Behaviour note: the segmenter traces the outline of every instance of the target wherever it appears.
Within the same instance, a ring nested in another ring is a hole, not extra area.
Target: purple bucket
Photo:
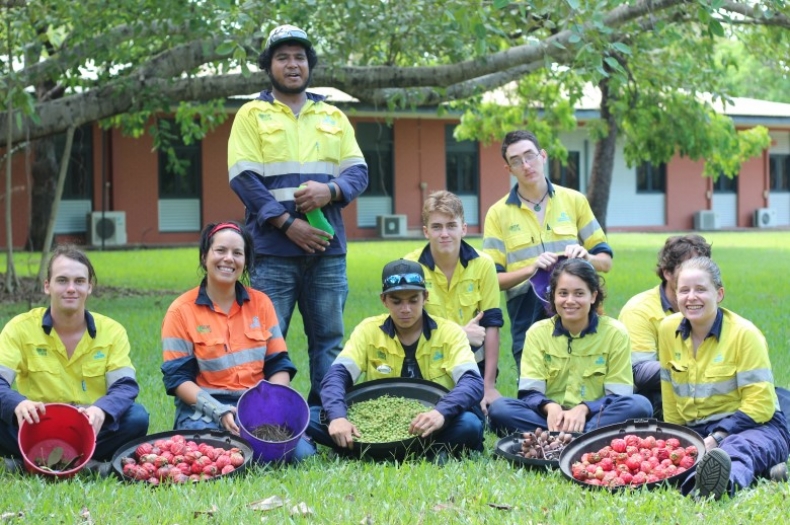
[[[280,461],[286,462],[291,459],[298,443],[309,424],[309,407],[302,395],[291,387],[272,383],[263,380],[242,395],[237,406],[237,417],[239,422],[240,434],[251,446],[254,459],[260,463]],[[285,426],[292,431],[292,438],[286,441],[274,442],[263,440],[256,437],[250,432],[262,425],[274,425]]]
[[[550,285],[551,275],[554,269],[562,260],[567,258],[564,256],[560,256],[555,264],[548,268],[544,269],[538,269],[534,275],[530,279],[531,284],[536,295],[543,303],[545,311],[550,314],[550,303],[548,297]]]

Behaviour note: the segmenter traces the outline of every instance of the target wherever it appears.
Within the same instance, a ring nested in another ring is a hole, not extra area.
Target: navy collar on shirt
[[[271,90],[263,90],[259,95],[258,99],[264,101],[272,103],[276,100],[274,97]],[[325,96],[309,92],[305,92],[308,99],[314,102],[324,101],[326,98]]]
[[[675,311],[672,306],[667,297],[665,291],[665,283],[662,283],[659,287],[659,292],[661,304],[663,311],[669,311],[674,313]]]
[[[431,334],[437,327],[436,322],[428,315],[427,311],[423,310],[423,334],[427,340],[430,340]],[[396,327],[390,315],[379,328],[386,333],[389,337],[394,338],[396,337]]]
[[[206,290],[207,278],[204,277],[201,283],[195,304],[200,305],[207,306],[214,310],[214,306],[213,302],[209,297]],[[249,301],[250,299],[247,291],[243,284],[237,281],[235,285],[236,302],[241,307],[245,301]]]
[[[589,316],[589,325],[579,334],[579,338],[583,338],[585,335],[590,334],[597,333],[597,329],[599,318],[596,312],[592,311]],[[567,329],[562,325],[562,321],[559,315],[555,315],[554,320],[554,330],[552,335],[555,337],[565,336],[569,338],[573,337]]]
[[[721,333],[723,322],[723,312],[721,308],[718,307],[716,317],[712,326],[705,338],[714,337],[718,340],[720,340]],[[684,317],[680,322],[675,334],[679,334],[684,341],[691,335],[691,326],[689,321]]]
[[[509,195],[506,201],[506,204],[513,205],[521,206],[522,202],[518,194],[518,184],[516,184],[511,190]],[[553,198],[555,191],[554,187],[550,180],[547,177],[546,180],[548,187],[548,194],[550,198]]]
[[[470,260],[477,258],[479,255],[477,251],[470,245],[461,239],[459,258],[463,267],[466,268]],[[435,271],[435,261],[431,252],[429,242],[424,248],[418,260],[418,262],[429,268],[431,271]]]
[[[54,321],[51,314],[51,307],[48,307],[42,319],[42,328],[47,335],[50,335],[54,325]],[[88,332],[91,338],[95,339],[97,331],[94,318],[87,309],[84,312],[84,316],[86,323]]]

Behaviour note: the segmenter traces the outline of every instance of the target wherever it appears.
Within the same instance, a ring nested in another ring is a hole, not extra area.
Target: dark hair
[[[291,40],[285,40],[269,47],[263,50],[258,57],[258,65],[260,69],[270,74],[270,72],[274,51],[285,44],[298,45],[302,46],[305,50],[306,54],[310,73],[318,63],[318,57],[315,49],[311,46],[307,46],[299,42]]]
[[[688,234],[686,235],[672,236],[667,239],[662,249],[659,251],[656,272],[664,285],[666,282],[664,275],[664,270],[672,274],[684,261],[693,257],[711,257],[711,246],[702,236],[695,234]]]
[[[539,152],[541,149],[539,142],[535,134],[526,130],[515,130],[517,131],[512,131],[506,134],[501,146],[501,154],[504,160],[507,162],[506,151],[509,146],[515,143],[526,140],[533,143]]]
[[[75,246],[71,244],[67,244],[65,245],[59,245],[54,248],[48,262],[47,277],[48,282],[52,277],[52,273],[53,263],[56,258],[62,256],[78,262],[86,266],[88,270],[89,278],[89,283],[94,286],[97,282],[97,277],[93,266],[86,254]]]
[[[219,223],[210,223],[205,226],[201,233],[199,248],[199,267],[205,272],[207,271],[205,259],[213,243],[212,239],[217,232],[229,229],[236,231],[242,238],[244,242],[244,248],[245,262],[240,281],[245,284],[249,283],[249,266],[254,263],[255,252],[253,238],[246,228],[238,222],[234,221],[228,221]]]
[[[592,264],[583,259],[575,258],[571,258],[560,262],[552,272],[550,279],[549,302],[550,309],[553,314],[557,313],[555,306],[555,295],[559,278],[561,274],[565,273],[579,278],[584,281],[591,293],[597,292],[597,296],[591,307],[591,312],[594,311],[600,315],[604,314],[602,305],[606,296],[604,279],[597,273]]]

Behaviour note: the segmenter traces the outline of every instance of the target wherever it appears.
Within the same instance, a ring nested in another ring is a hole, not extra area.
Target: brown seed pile
[[[261,440],[269,442],[284,442],[293,438],[293,433],[291,429],[284,425],[263,424],[250,430],[250,434]]]
[[[527,432],[523,434],[520,451],[516,452],[516,455],[531,459],[554,460],[558,460],[561,453],[565,446],[571,442],[573,437],[570,433],[562,432],[557,433],[545,431],[540,428],[536,428],[535,432]]]

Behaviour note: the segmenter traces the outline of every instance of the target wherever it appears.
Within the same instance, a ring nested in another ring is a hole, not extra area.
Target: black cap
[[[417,262],[404,259],[400,259],[389,263],[384,268],[382,274],[382,293],[386,293],[407,290],[426,290],[424,273],[421,265]]]

